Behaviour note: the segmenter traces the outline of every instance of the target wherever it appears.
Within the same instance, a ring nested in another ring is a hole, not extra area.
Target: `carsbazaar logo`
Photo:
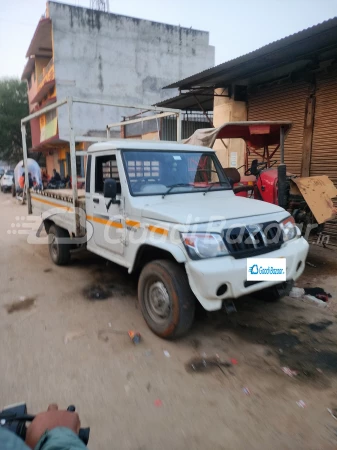
[[[286,281],[286,258],[279,257],[281,258],[247,258],[247,281],[280,281],[278,282]]]

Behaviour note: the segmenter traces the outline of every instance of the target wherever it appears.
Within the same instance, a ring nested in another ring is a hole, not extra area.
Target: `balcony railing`
[[[38,91],[46,82],[53,80],[55,76],[54,73],[54,64],[53,57],[43,69],[37,80],[38,87]]]

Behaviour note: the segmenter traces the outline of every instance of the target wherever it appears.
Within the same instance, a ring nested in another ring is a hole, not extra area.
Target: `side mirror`
[[[104,182],[103,193],[105,198],[112,199],[112,200],[116,198],[117,192],[117,185],[116,180],[109,178],[107,180],[106,178]]]
[[[116,180],[109,178],[108,178],[104,181],[103,188],[103,192],[104,198],[108,198],[109,200],[108,204],[106,205],[107,211],[108,211],[112,203],[113,204],[120,204],[120,200],[116,200],[117,190],[117,184]]]

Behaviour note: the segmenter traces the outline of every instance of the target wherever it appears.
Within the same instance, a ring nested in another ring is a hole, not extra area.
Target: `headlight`
[[[289,216],[280,223],[280,227],[283,233],[283,238],[284,242],[286,242],[293,239],[297,236],[299,231],[292,216]]]
[[[223,241],[221,236],[219,234],[207,233],[182,233],[182,239],[185,246],[189,254],[192,259],[198,259],[211,258],[221,256],[228,255],[228,252]]]

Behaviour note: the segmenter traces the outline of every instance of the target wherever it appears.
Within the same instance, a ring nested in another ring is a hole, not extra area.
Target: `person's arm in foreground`
[[[63,410],[59,411],[57,405],[50,405],[47,412],[38,414],[27,429],[26,440],[26,445],[15,434],[0,428],[0,450],[29,450],[29,448],[33,450],[86,450],[87,448],[79,438],[78,433],[80,426],[80,421],[77,413]]]

